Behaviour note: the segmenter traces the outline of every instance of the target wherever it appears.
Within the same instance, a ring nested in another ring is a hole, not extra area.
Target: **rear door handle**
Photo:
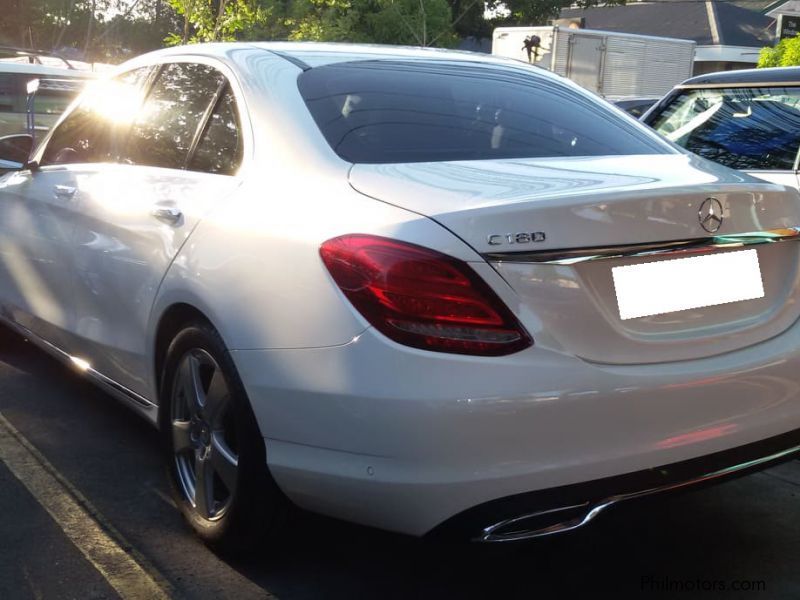
[[[55,185],[53,189],[54,193],[57,198],[67,200],[72,198],[76,194],[77,188],[73,186],[61,185]]]
[[[161,221],[171,225],[175,225],[179,223],[183,216],[182,211],[174,205],[157,203],[152,209],[151,214],[152,216]]]

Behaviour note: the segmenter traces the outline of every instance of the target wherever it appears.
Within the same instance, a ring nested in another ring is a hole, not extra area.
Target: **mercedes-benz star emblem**
[[[702,203],[698,212],[699,221],[704,230],[710,233],[716,233],[720,228],[723,221],[723,209],[720,201],[713,197],[709,197]]]

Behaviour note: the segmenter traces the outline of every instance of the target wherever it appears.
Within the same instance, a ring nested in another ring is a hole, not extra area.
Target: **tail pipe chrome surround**
[[[607,508],[624,501],[680,489],[714,480],[785,458],[794,453],[800,453],[800,444],[785,450],[763,457],[715,471],[692,479],[638,491],[611,496],[599,501],[594,501],[535,512],[504,520],[484,528],[473,541],[491,543],[522,541],[570,531],[586,525]],[[552,521],[556,522],[543,527],[525,528],[525,521],[544,520]],[[563,520],[559,520],[558,513],[567,513]]]
[[[696,254],[717,249],[732,249],[755,245],[791,241],[800,241],[800,227],[791,227],[753,232],[661,242],[624,245],[617,246],[514,252],[490,252],[482,255],[488,262],[508,262],[562,265],[570,265],[585,262],[612,259],[668,255],[681,255]]]

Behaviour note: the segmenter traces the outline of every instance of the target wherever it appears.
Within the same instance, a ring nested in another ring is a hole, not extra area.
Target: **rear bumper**
[[[731,451],[788,434],[791,439],[776,453],[796,445],[792,433],[800,428],[800,328],[797,324],[779,336],[752,347],[711,358],[653,365],[621,366],[597,365],[537,346],[510,356],[491,359],[433,353],[401,347],[369,329],[350,344],[331,348],[232,352],[266,442],[267,462],[280,488],[299,506],[334,517],[414,535],[424,535],[453,518],[479,506],[473,537],[492,524],[533,512],[588,502],[593,507],[611,497],[689,481],[741,463],[726,458],[717,468],[714,461],[683,476],[682,463]],[[573,486],[605,480],[597,492],[563,495]],[[661,466],[669,465],[670,478],[660,476]],[[544,490],[542,497],[524,496]]]
[[[531,492],[495,500],[473,508],[453,517],[433,530],[431,536],[466,538],[489,543],[520,541],[570,531],[586,525],[608,508],[627,501],[663,494],[692,489],[742,476],[800,456],[800,429],[788,433],[733,449],[657,468],[559,488]]]

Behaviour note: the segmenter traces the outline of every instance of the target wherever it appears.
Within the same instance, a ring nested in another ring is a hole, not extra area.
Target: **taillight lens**
[[[327,240],[320,248],[321,257],[334,280],[356,309],[376,328],[393,340],[402,344],[434,351],[489,356],[506,355],[530,346],[532,340],[520,323],[486,283],[464,262],[426,248],[377,236],[354,234]]]

